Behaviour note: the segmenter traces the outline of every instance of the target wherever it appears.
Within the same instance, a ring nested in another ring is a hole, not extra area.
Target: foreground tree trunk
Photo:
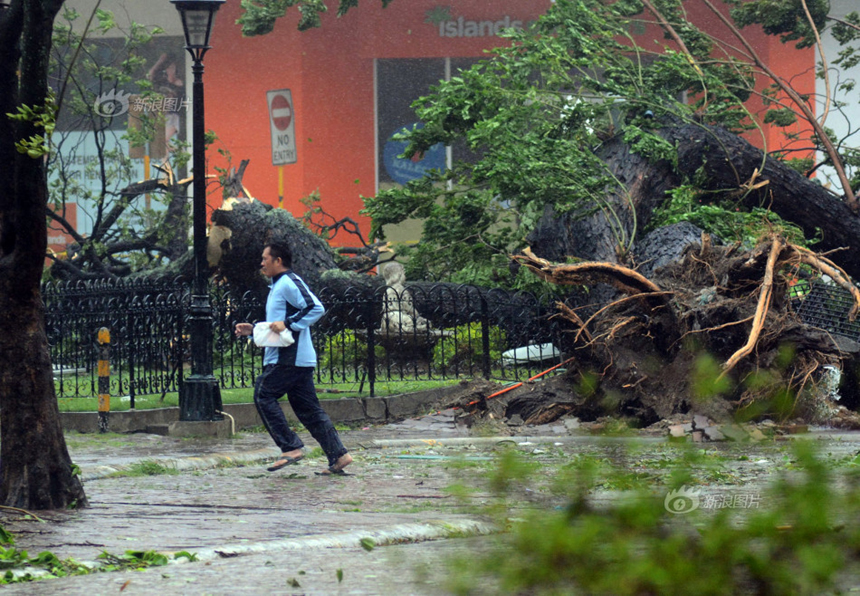
[[[61,428],[47,339],[44,330],[44,315],[38,288],[16,289],[17,279],[2,268],[0,275],[5,281],[0,286],[0,311],[0,323],[6,332],[0,343],[0,390],[2,413],[0,417],[0,481],[0,502],[6,505],[26,509],[60,509],[85,506],[87,502],[80,480],[74,473]]]
[[[17,153],[15,142],[45,133],[31,122],[16,121],[0,117],[0,176],[7,188],[0,196],[0,330],[0,430],[0,504],[28,509],[55,509],[86,506],[87,502],[80,480],[74,473],[62,432],[53,381],[39,287],[47,241],[45,213],[47,202],[47,182],[43,158]],[[47,96],[47,70],[53,20],[63,0],[13,0],[12,7],[0,13],[0,96],[0,114],[16,112],[19,105],[43,107]]]

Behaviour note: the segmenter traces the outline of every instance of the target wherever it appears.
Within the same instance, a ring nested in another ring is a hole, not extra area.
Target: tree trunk
[[[643,230],[650,221],[653,210],[663,202],[667,191],[679,185],[680,181],[666,162],[653,164],[638,154],[631,152],[629,146],[618,137],[606,141],[599,150],[600,157],[606,162],[608,170],[624,187],[624,192],[616,191],[605,196],[606,204],[603,209],[583,218],[577,212],[559,216],[553,209],[547,207],[539,224],[527,239],[532,252],[542,258],[562,263],[569,255],[586,260],[618,263],[626,259],[628,251],[641,236]]]
[[[0,500],[4,505],[27,509],[61,509],[86,506],[87,502],[80,480],[74,473],[61,427],[47,339],[44,329],[44,313],[38,289],[17,290],[18,280],[6,270],[0,274],[4,281],[0,287],[0,325],[4,331],[0,344],[0,407],[2,411],[0,418],[0,463]]]
[[[227,279],[233,288],[242,291],[254,291],[265,300],[267,282],[260,272],[260,261],[264,245],[275,240],[286,243],[292,249],[292,269],[297,273],[317,292],[321,286],[321,277],[324,271],[337,269],[332,249],[323,239],[313,233],[287,211],[273,208],[258,201],[233,203],[229,208],[216,210],[212,217],[213,224],[229,230],[229,234],[214,235],[210,231],[210,239],[220,238],[219,247],[220,258],[217,263],[219,275]]]
[[[767,157],[762,168],[762,152],[745,140],[722,129],[691,124],[665,130],[665,136],[670,142],[677,143],[679,151],[678,168],[684,175],[692,177],[700,167],[704,168],[708,189],[734,189],[745,183],[767,181],[767,185],[751,191],[744,198],[744,205],[768,207],[782,218],[799,226],[810,239],[821,230],[823,240],[814,247],[819,253],[841,248],[850,249],[834,253],[829,257],[856,279],[860,279],[860,260],[854,255],[857,240],[860,236],[860,218],[852,212],[845,202],[814,181],[810,180],[777,160]],[[754,169],[760,169],[760,176],[753,179]]]
[[[667,162],[652,163],[633,153],[618,138],[607,141],[599,151],[613,175],[625,185],[626,192],[609,195],[607,200],[621,224],[615,226],[605,210],[580,219],[575,214],[560,216],[548,209],[536,230],[528,238],[532,251],[540,257],[562,263],[568,255],[594,261],[624,262],[627,254],[623,240],[640,238],[642,229],[650,222],[652,211],[666,199],[666,191],[680,185],[683,176],[692,179],[702,167],[707,190],[722,191],[722,198],[733,196],[740,198],[745,184],[768,183],[743,195],[743,202],[748,207],[761,206],[769,208],[784,219],[798,225],[810,239],[820,231],[823,239],[815,247],[819,253],[845,247],[852,249],[860,235],[860,220],[842,200],[781,162],[770,158],[763,159],[763,152],[743,139],[722,129],[693,124],[663,128],[661,135],[678,147],[677,171]],[[853,249],[832,253],[831,258],[855,279],[860,279],[860,260],[853,255]],[[754,178],[756,168],[760,174]]]
[[[47,203],[47,181],[43,158],[17,153],[15,141],[43,134],[44,130],[29,122],[0,118],[0,179],[8,182],[7,192],[0,194],[0,327],[0,422],[0,501],[5,505],[28,509],[58,509],[88,504],[80,480],[74,473],[61,428],[44,323],[44,317],[39,288],[47,243],[45,211]],[[15,112],[18,105],[44,107],[47,94],[47,71],[54,17],[62,4],[62,0],[19,0],[0,14],[0,66],[0,113]]]

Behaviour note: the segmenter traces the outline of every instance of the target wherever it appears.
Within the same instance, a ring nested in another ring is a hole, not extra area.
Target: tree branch
[[[708,0],[702,0],[705,4],[723,23],[744,46],[755,63],[795,104],[802,113],[806,121],[810,124],[822,143],[825,151],[833,162],[833,166],[842,185],[846,203],[854,214],[860,213],[860,205],[853,191],[840,156],[827,133],[817,119],[809,106],[792,87],[787,84],[774,72],[764,62],[748,41],[741,34],[734,24]]]

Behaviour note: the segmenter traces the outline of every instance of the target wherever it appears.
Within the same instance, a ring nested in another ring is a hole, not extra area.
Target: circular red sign
[[[283,131],[287,130],[290,125],[292,117],[292,109],[290,103],[284,95],[275,95],[272,100],[270,108],[271,112],[271,118],[274,125],[278,130]]]

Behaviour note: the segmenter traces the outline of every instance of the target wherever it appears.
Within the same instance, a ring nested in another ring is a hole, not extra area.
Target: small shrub
[[[563,500],[561,506],[546,502],[526,503],[522,496],[534,492],[534,476],[519,454],[506,452],[488,479],[494,497],[487,505],[487,513],[496,517],[500,526],[509,529],[489,551],[449,561],[449,589],[458,594],[500,593],[509,594],[612,594],[617,596],[651,594],[809,594],[832,593],[840,579],[850,579],[845,567],[857,562],[860,528],[856,522],[860,508],[860,486],[856,477],[843,489],[832,479],[830,466],[816,457],[811,445],[800,443],[792,454],[797,467],[765,490],[760,502],[769,508],[718,508],[712,513],[702,512],[697,489],[673,484],[660,492],[641,484],[630,498],[618,498],[605,507],[592,504],[591,491],[605,483],[606,462],[601,462],[602,473],[587,458],[553,477],[551,492]],[[694,500],[672,504],[678,494]]]
[[[445,370],[460,369],[466,371],[481,365],[484,354],[482,327],[480,323],[475,322],[457,327],[441,338],[434,348],[433,353],[433,364],[439,370]],[[491,362],[495,363],[501,361],[501,354],[504,349],[506,336],[502,330],[492,325],[489,329],[489,357]]]
[[[323,348],[319,352],[319,369],[324,370],[355,367],[366,363],[368,348],[366,340],[360,336],[353,330],[347,329],[336,335],[328,338]],[[377,343],[374,347],[375,358],[379,361],[385,358],[385,349]]]

